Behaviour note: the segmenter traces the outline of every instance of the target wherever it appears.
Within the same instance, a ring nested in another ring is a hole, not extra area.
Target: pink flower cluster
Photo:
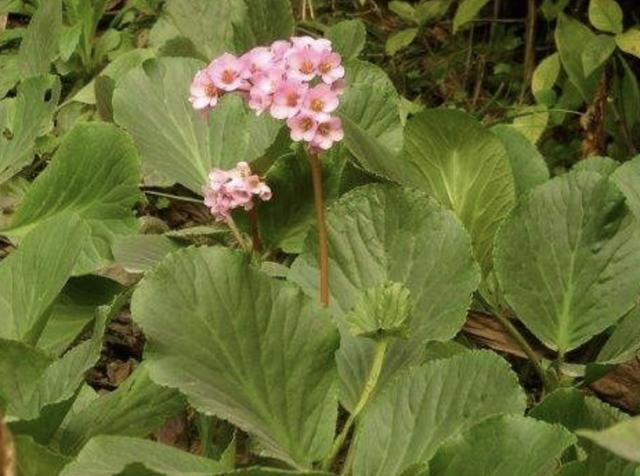
[[[242,206],[247,212],[255,206],[253,200],[255,196],[264,201],[271,199],[271,189],[262,181],[258,175],[252,174],[250,167],[246,162],[239,162],[234,168],[227,171],[215,168],[209,175],[209,182],[203,189],[205,205],[210,208],[212,215],[219,221],[226,221],[230,216],[231,210]]]
[[[311,148],[318,150],[327,150],[337,141],[343,140],[343,131],[340,119],[331,115],[339,105],[339,98],[344,88],[344,71],[340,55],[332,51],[330,40],[305,37],[292,37],[289,41],[278,40],[268,47],[256,47],[239,57],[226,53],[217,58],[204,69],[197,73],[191,86],[189,99],[195,109],[206,111],[216,106],[220,97],[227,92],[237,92],[247,100],[249,107],[259,115],[266,111],[276,119],[286,119],[292,140],[309,142]]]

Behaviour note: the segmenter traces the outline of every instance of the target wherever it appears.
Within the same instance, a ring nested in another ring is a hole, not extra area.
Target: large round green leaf
[[[622,196],[608,179],[592,172],[573,172],[552,180],[534,189],[526,200],[517,207],[501,229],[496,240],[496,272],[506,298],[524,324],[547,346],[562,353],[574,349],[615,322],[632,307],[640,289],[640,242],[637,225],[628,212]]]
[[[491,269],[491,255],[494,236],[498,227],[515,203],[514,179],[509,162],[500,140],[483,127],[470,116],[462,112],[442,109],[423,111],[406,122],[405,141],[406,166],[398,170],[400,182],[415,186],[425,191],[457,214],[471,234],[476,256],[484,271]]]
[[[251,267],[247,256],[222,248],[192,248],[171,253],[154,271],[147,274],[134,295],[132,305],[134,319],[141,324],[150,343],[145,359],[149,364],[152,378],[160,384],[179,388],[198,410],[224,418],[257,437],[268,453],[299,467],[306,467],[327,454],[333,438],[337,408],[334,353],[338,345],[338,336],[335,327],[317,304],[291,285],[270,278]]]
[[[445,443],[438,451],[429,464],[429,476],[476,476],[481,475],[504,476],[528,476],[554,473],[553,469],[557,461],[565,450],[575,443],[575,437],[559,425],[552,425],[521,416],[511,415],[504,415],[483,421],[466,432],[455,437]]]
[[[365,291],[388,282],[402,283],[409,291],[414,308],[409,323],[412,339],[394,344],[388,351],[381,379],[382,383],[392,375],[395,370],[413,361],[426,340],[447,340],[454,336],[463,325],[472,294],[478,285],[479,273],[473,258],[468,234],[453,214],[419,192],[395,186],[369,185],[354,190],[346,194],[329,209],[327,217],[330,263],[330,308],[340,323]],[[356,339],[345,329],[338,358],[339,369],[343,380],[343,403],[348,406],[354,405],[369,369],[374,345],[365,339]],[[289,278],[300,285],[307,294],[317,299],[319,282],[317,235],[312,231],[307,240],[305,249],[292,266]]]
[[[228,94],[206,118],[194,110],[188,100],[189,88],[194,75],[205,64],[197,60],[186,58],[163,58],[149,60],[141,66],[129,71],[117,84],[113,98],[114,120],[130,132],[147,166],[173,182],[177,182],[200,194],[210,171],[213,167],[230,168],[240,161],[250,161],[262,155],[275,138],[282,124],[266,115],[258,117],[246,108],[240,96]]]
[[[525,409],[525,396],[507,362],[494,353],[481,351],[465,353],[449,359],[436,361],[411,369],[400,376],[383,391],[367,410],[358,429],[354,458],[354,476],[390,476],[399,474],[411,467],[429,461],[444,440],[490,416],[501,414],[522,414]]]
[[[636,217],[636,219],[640,220],[640,156],[638,156],[633,159],[623,164],[613,172],[612,177],[614,181],[618,186],[625,196],[629,207]]]

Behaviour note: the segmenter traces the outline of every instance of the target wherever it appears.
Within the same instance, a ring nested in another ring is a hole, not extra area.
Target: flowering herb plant
[[[347,21],[332,12],[350,3],[305,0],[293,11],[289,0],[180,0],[127,2],[43,0],[0,3],[0,89],[0,476],[202,475],[255,476],[295,475],[410,476],[631,476],[640,474],[638,392],[629,391],[640,345],[640,158],[634,156],[634,132],[640,124],[640,90],[633,74],[636,34],[617,0],[580,2],[591,27],[556,11],[564,2],[529,3],[526,13],[511,5],[513,18],[472,21],[488,1],[354,2]],[[578,148],[588,156],[563,169],[546,156],[569,107],[584,107],[585,138]],[[537,53],[553,47],[535,33],[540,14],[556,26],[557,51],[534,68]],[[524,49],[525,63],[510,69],[491,55],[505,43]],[[507,68],[526,87],[491,89]],[[465,90],[439,108],[439,97],[460,82]],[[501,104],[517,88],[517,104]],[[508,7],[495,1],[494,17]],[[527,14],[526,26],[512,19]],[[543,115],[549,125],[537,133]]]

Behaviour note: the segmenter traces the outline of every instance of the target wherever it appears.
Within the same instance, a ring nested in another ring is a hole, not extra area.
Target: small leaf
[[[640,463],[640,417],[637,417],[621,422],[609,428],[600,431],[584,430],[577,431],[579,435],[591,440],[597,444],[623,458],[636,463]]]
[[[602,31],[615,34],[622,33],[623,29],[623,12],[616,0],[590,0],[588,13],[591,24],[596,28]]]
[[[462,0],[456,11],[453,21],[453,32],[456,33],[459,29],[462,26],[475,18],[482,8],[487,4],[489,0]]]
[[[388,6],[390,11],[391,11],[397,15],[403,20],[409,23],[417,23],[416,11],[414,6],[407,2],[394,0],[394,1],[389,2]]]
[[[223,248],[186,248],[172,253],[142,280],[133,297],[132,312],[135,320],[141,324],[148,339],[145,361],[149,364],[152,379],[160,384],[178,388],[185,394],[196,409],[228,420],[244,430],[257,436],[266,453],[303,468],[327,454],[333,437],[337,409],[334,353],[338,345],[337,331],[316,303],[289,284],[268,277],[250,266],[246,256]]]
[[[424,0],[418,4],[416,8],[416,16],[420,25],[427,24],[443,17],[448,11],[451,4],[451,0]]]
[[[346,320],[355,336],[369,337],[374,339],[391,336],[403,337],[407,331],[405,324],[411,312],[410,291],[400,283],[387,282],[379,286],[366,290],[354,307],[346,316]]]
[[[363,21],[357,20],[350,20],[342,21],[330,27],[325,33],[325,37],[332,42],[333,50],[337,52],[342,56],[342,60],[345,61],[356,58],[361,52],[365,44],[366,38],[366,29]]]
[[[562,353],[572,350],[611,325],[632,308],[640,288],[640,242],[635,224],[627,212],[623,197],[607,179],[593,172],[573,172],[556,178],[534,189],[525,201],[521,202],[501,228],[496,238],[496,271],[507,301],[513,308],[520,319],[545,345]]]
[[[474,351],[444,360],[439,360],[415,367],[400,375],[373,401],[364,414],[357,436],[354,457],[354,476],[387,475],[397,475],[414,465],[427,462],[446,439],[451,437],[492,415],[505,414],[522,414],[525,407],[524,394],[507,362],[494,353],[483,351]]]
[[[59,39],[62,32],[62,0],[49,0],[42,2],[32,17],[20,46],[18,57],[19,67],[23,79],[49,73],[51,64],[58,54]]]
[[[592,38],[590,42],[582,53],[582,60],[585,76],[589,76],[606,62],[613,53],[616,47],[616,43],[613,37],[608,35],[599,35]]]
[[[585,75],[582,59],[583,52],[596,35],[587,27],[578,21],[560,13],[555,33],[555,40],[562,64],[571,82],[578,90],[583,100],[587,102],[591,102],[600,76],[594,72],[590,76]]]
[[[554,53],[547,57],[539,63],[534,72],[531,86],[533,95],[538,103],[543,104],[549,107],[555,103],[556,97],[553,88],[558,78],[560,71],[560,57],[558,53]]]
[[[640,58],[640,29],[632,28],[621,34],[616,35],[615,39],[616,43],[621,50],[627,53],[635,56]]]
[[[416,36],[418,32],[418,28],[410,28],[408,29],[402,30],[394,33],[388,38],[385,44],[385,50],[387,54],[391,56],[395,55],[398,51],[408,46],[412,43]]]
[[[507,415],[485,420],[464,433],[449,440],[441,446],[435,456],[429,463],[429,476],[476,476],[480,474],[490,474],[494,476],[528,476],[547,473],[564,451],[575,443],[575,438],[571,433],[559,426],[552,425],[521,416]]]
[[[167,445],[144,439],[120,436],[96,436],[89,441],[80,452],[74,461],[67,465],[59,476],[107,476],[120,474],[131,465],[138,463],[154,472],[174,476],[210,476],[224,472],[224,467],[216,461],[189,453]]]

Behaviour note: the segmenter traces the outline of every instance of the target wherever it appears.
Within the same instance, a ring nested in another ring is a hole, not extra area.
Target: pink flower
[[[219,88],[225,91],[233,91],[238,89],[243,86],[243,64],[236,56],[226,53],[214,60],[208,68],[209,73],[211,76],[215,85]]]
[[[324,150],[328,150],[334,143],[343,140],[344,134],[340,118],[334,117],[328,120],[328,121],[320,123],[317,128],[315,136],[311,142],[311,146]]]
[[[206,70],[201,70],[196,73],[190,89],[190,95],[189,99],[195,110],[203,110],[207,108],[216,106],[221,92],[214,84],[211,78]]]
[[[256,175],[252,174],[249,165],[245,162],[239,162],[233,169],[226,171],[219,169],[213,169],[209,175],[209,183],[203,188],[204,202],[217,221],[223,221],[229,218],[232,210],[241,207],[248,211],[255,205],[253,200],[256,195],[260,200],[266,201],[270,199],[272,195],[270,188]]]
[[[342,95],[344,92],[346,86],[346,82],[344,78],[342,78],[334,81],[331,85],[331,90],[335,92],[338,95]]]
[[[292,117],[298,113],[308,89],[308,84],[291,79],[287,79],[281,83],[275,91],[270,111],[273,117],[279,119],[284,119]]]
[[[307,48],[315,50],[316,52],[320,52],[326,50],[332,50],[332,45],[330,40],[322,38],[318,39],[315,39],[309,36],[302,36],[300,37],[292,37],[291,41],[295,49],[303,49]]]
[[[299,114],[287,120],[287,124],[290,129],[290,133],[291,139],[297,142],[303,140],[310,143],[315,136],[318,124],[316,120],[312,116],[304,114]]]
[[[300,81],[311,81],[316,76],[318,64],[321,55],[313,49],[309,48],[299,48],[301,49],[296,49],[288,56],[287,61],[289,69],[288,74],[289,77]]]
[[[273,42],[270,48],[273,56],[273,61],[276,62],[282,61],[288,55],[291,50],[292,46],[289,41],[281,40]]]
[[[345,73],[344,67],[341,64],[341,59],[340,55],[329,50],[325,50],[319,57],[317,69],[324,83],[331,84],[337,80],[343,78]]]
[[[264,47],[256,47],[243,55],[240,60],[243,66],[243,77],[247,79],[253,76],[257,73],[260,73],[269,68],[273,63],[273,54],[270,48]]]
[[[327,121],[330,117],[330,113],[338,107],[339,103],[337,95],[328,85],[321,84],[310,89],[305,96],[302,107],[302,110],[307,114],[319,121]]]

